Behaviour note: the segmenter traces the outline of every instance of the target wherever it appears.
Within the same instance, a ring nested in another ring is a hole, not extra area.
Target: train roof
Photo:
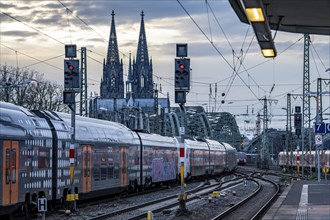
[[[208,149],[208,146],[206,142],[205,141],[201,141],[194,139],[185,139],[185,144],[188,148],[203,149]]]
[[[176,149],[178,143],[176,139],[172,137],[162,136],[158,134],[152,134],[138,132],[142,140],[143,145],[155,146],[166,147],[175,147]]]
[[[125,126],[121,124],[114,122],[103,120],[79,116],[75,116],[75,123],[76,127],[75,134],[76,139],[84,141],[102,141],[120,143],[124,142],[129,143],[133,141],[133,135],[131,130]],[[62,113],[57,111],[56,113],[66,124],[71,129],[71,114]]]
[[[37,117],[34,113],[23,107],[17,106],[10,103],[0,102],[0,134],[8,137],[12,136],[25,138],[30,137],[51,137],[51,133],[50,128],[48,124],[45,119]]]
[[[237,151],[236,148],[233,147],[229,144],[225,142],[220,142],[223,144],[227,151],[229,150],[233,151]]]
[[[35,116],[35,114],[34,114],[29,110],[21,106],[15,105],[11,103],[5,102],[0,102],[0,107],[1,111],[0,111],[2,115],[4,109],[11,110],[19,111],[27,115],[28,116]]]

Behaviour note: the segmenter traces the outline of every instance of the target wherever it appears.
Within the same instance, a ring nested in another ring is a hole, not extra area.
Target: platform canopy
[[[247,2],[260,1],[264,8],[270,28],[270,29],[288,32],[308,34],[326,35],[330,35],[330,0],[228,0],[241,22],[249,24],[249,21],[245,13],[243,2]]]

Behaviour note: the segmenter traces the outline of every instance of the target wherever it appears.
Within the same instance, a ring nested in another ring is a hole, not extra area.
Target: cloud
[[[2,36],[15,37],[32,37],[37,35],[39,34],[35,32],[27,31],[14,30],[12,31],[2,31],[1,34]]]

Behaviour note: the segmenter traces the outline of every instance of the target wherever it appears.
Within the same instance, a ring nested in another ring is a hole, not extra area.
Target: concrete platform
[[[308,180],[301,180],[299,181],[295,181],[289,184],[282,194],[268,211],[262,219],[267,220],[273,219],[284,220],[330,220],[330,180],[327,181],[323,180],[319,183],[315,180],[312,181]]]

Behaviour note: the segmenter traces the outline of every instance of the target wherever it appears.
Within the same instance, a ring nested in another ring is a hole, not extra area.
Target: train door
[[[2,205],[7,205],[14,204],[18,202],[18,159],[19,145],[18,141],[3,141],[3,149],[2,168],[3,166],[2,174],[3,172],[2,179]]]
[[[87,145],[83,145],[82,148],[82,168],[83,172],[82,177],[83,182],[82,185],[82,192],[90,192],[91,190],[91,173],[92,155],[92,147]]]
[[[126,186],[128,181],[127,182],[127,177],[128,161],[128,148],[126,147],[121,147],[120,150],[120,176],[121,186]]]

